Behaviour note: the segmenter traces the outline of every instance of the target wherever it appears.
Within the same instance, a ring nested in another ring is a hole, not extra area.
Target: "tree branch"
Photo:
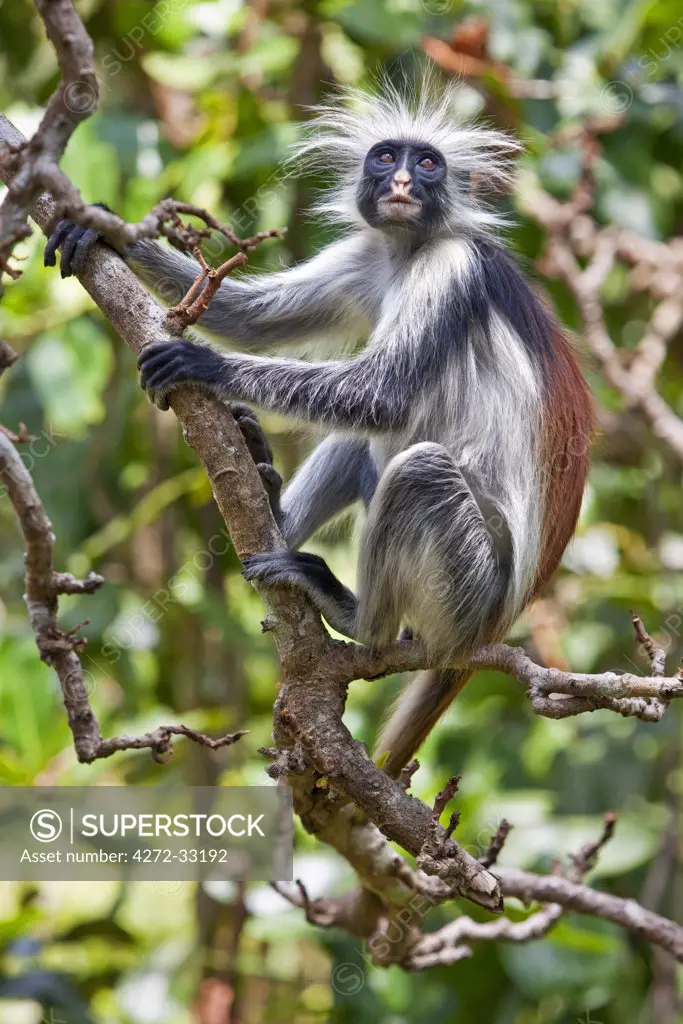
[[[70,137],[77,125],[95,110],[98,98],[98,82],[94,67],[94,47],[70,0],[36,0],[36,5],[57,55],[62,81],[50,99],[38,130],[28,142],[21,137],[2,138],[6,144],[0,151],[13,175],[8,193],[0,207],[0,277],[3,271],[16,278],[20,273],[10,268],[7,261],[14,245],[31,233],[26,220],[44,188],[55,191],[73,203],[83,205],[79,193],[59,168],[59,163]]]
[[[596,891],[582,884],[583,877],[595,867],[599,853],[614,834],[616,815],[608,814],[600,838],[569,858],[569,865],[564,874],[557,863],[551,875],[539,875],[510,868],[495,868],[504,894],[517,897],[526,904],[539,903],[541,908],[522,921],[513,921],[506,917],[488,922],[478,922],[463,914],[434,932],[421,935],[416,921],[448,897],[436,889],[423,890],[420,874],[405,866],[399,871],[404,881],[414,892],[413,899],[394,920],[390,942],[386,925],[386,910],[376,910],[375,932],[371,932],[372,914],[358,917],[357,890],[337,900],[311,900],[300,881],[296,892],[283,885],[275,885],[276,890],[295,906],[302,907],[310,923],[323,927],[338,927],[369,940],[369,948],[377,965],[397,962],[408,971],[420,971],[436,965],[447,965],[472,956],[471,944],[491,941],[528,942],[544,937],[569,909],[611,921],[639,937],[670,952],[679,962],[683,962],[683,927],[647,910],[635,901]],[[493,843],[499,853],[510,826],[505,822]],[[397,929],[397,918],[402,927]]]
[[[570,866],[563,877],[558,864],[551,875],[543,876],[504,868],[496,869],[506,895],[515,895],[526,903],[537,902],[543,906],[524,921],[514,922],[506,918],[486,923],[477,922],[466,916],[461,916],[437,931],[420,938],[410,950],[404,966],[410,970],[420,970],[439,964],[449,964],[472,954],[467,943],[500,940],[516,942],[528,942],[545,936],[569,908],[574,909],[610,920],[672,953],[683,963],[683,928],[646,910],[634,901],[625,900],[595,891],[581,884],[585,875],[595,867],[600,852],[613,836],[617,817],[608,813],[601,836],[598,840],[583,847],[578,854],[570,856]],[[506,822],[502,824],[485,859],[491,863],[491,851],[495,861],[511,827]]]
[[[643,908],[637,901],[623,898],[594,890],[565,878],[538,875],[512,868],[497,868],[496,872],[506,895],[514,896],[525,902],[557,903],[566,909],[611,921],[638,936],[669,951],[679,962],[683,962],[683,928],[671,921]]]
[[[521,647],[514,647],[504,644],[493,644],[482,647],[467,661],[467,667],[503,671],[525,684],[535,713],[545,717],[560,719],[600,709],[608,709],[625,717],[634,716],[646,721],[659,721],[670,701],[683,696],[683,679],[680,672],[674,677],[665,677],[658,674],[648,677],[627,673],[619,674],[611,671],[590,674],[567,671],[535,664]],[[448,667],[428,662],[418,644],[398,642],[380,653],[350,644],[347,651],[349,681],[356,678],[374,679],[384,675],[421,669]]]

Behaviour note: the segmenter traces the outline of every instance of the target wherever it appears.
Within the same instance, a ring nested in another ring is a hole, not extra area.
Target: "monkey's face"
[[[447,197],[446,183],[447,169],[443,155],[433,147],[398,141],[388,140],[372,146],[365,159],[363,173],[357,195],[357,203],[360,213],[372,227],[402,227],[415,230],[428,230],[444,219]]]

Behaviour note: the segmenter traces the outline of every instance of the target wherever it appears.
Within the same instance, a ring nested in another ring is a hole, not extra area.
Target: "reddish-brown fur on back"
[[[538,592],[553,574],[574,531],[579,514],[589,463],[589,447],[594,427],[593,406],[589,390],[570,342],[559,327],[553,332],[552,354],[546,365],[547,396],[543,412],[543,449],[542,453],[543,479],[544,523],[538,572],[534,587],[534,594]]]

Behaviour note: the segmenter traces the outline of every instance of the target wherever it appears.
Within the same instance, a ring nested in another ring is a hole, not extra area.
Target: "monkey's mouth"
[[[403,204],[417,206],[421,205],[420,202],[410,195],[402,193],[390,193],[390,194],[381,198],[379,202],[383,202],[393,204]]]
[[[378,207],[382,212],[391,217],[397,219],[406,219],[415,216],[421,209],[422,203],[411,196],[399,193],[393,193],[379,198]]]

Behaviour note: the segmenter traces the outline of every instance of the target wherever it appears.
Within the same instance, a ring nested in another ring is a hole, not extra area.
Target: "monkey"
[[[219,351],[194,339],[171,339],[147,345],[138,360],[142,387],[163,408],[173,388],[193,384],[225,402],[241,402],[238,419],[258,463],[288,549],[245,557],[245,579],[303,590],[335,631],[380,650],[403,636],[415,638],[436,668],[417,674],[381,732],[377,747],[385,772],[396,777],[470,677],[466,660],[483,644],[504,639],[521,613],[554,573],[578,521],[589,463],[588,444],[593,428],[592,400],[571,341],[504,242],[505,219],[472,181],[476,177],[497,193],[511,189],[518,143],[504,132],[454,116],[452,91],[414,90],[385,84],[376,96],[353,90],[319,107],[296,154],[307,168],[334,168],[334,179],[314,209],[345,231],[305,263],[278,271],[225,278],[199,324],[240,349]],[[278,478],[251,406],[318,424],[329,431],[280,496]],[[298,550],[320,526],[357,501],[366,507],[358,564],[357,594],[337,579],[321,557]],[[186,291],[197,277],[197,263],[152,241],[137,241],[122,255],[148,286],[168,278]],[[46,263],[52,265],[60,245],[63,277],[82,268],[98,235],[62,220],[46,247]],[[334,358],[306,359],[262,353],[270,348],[310,340],[332,346]]]

